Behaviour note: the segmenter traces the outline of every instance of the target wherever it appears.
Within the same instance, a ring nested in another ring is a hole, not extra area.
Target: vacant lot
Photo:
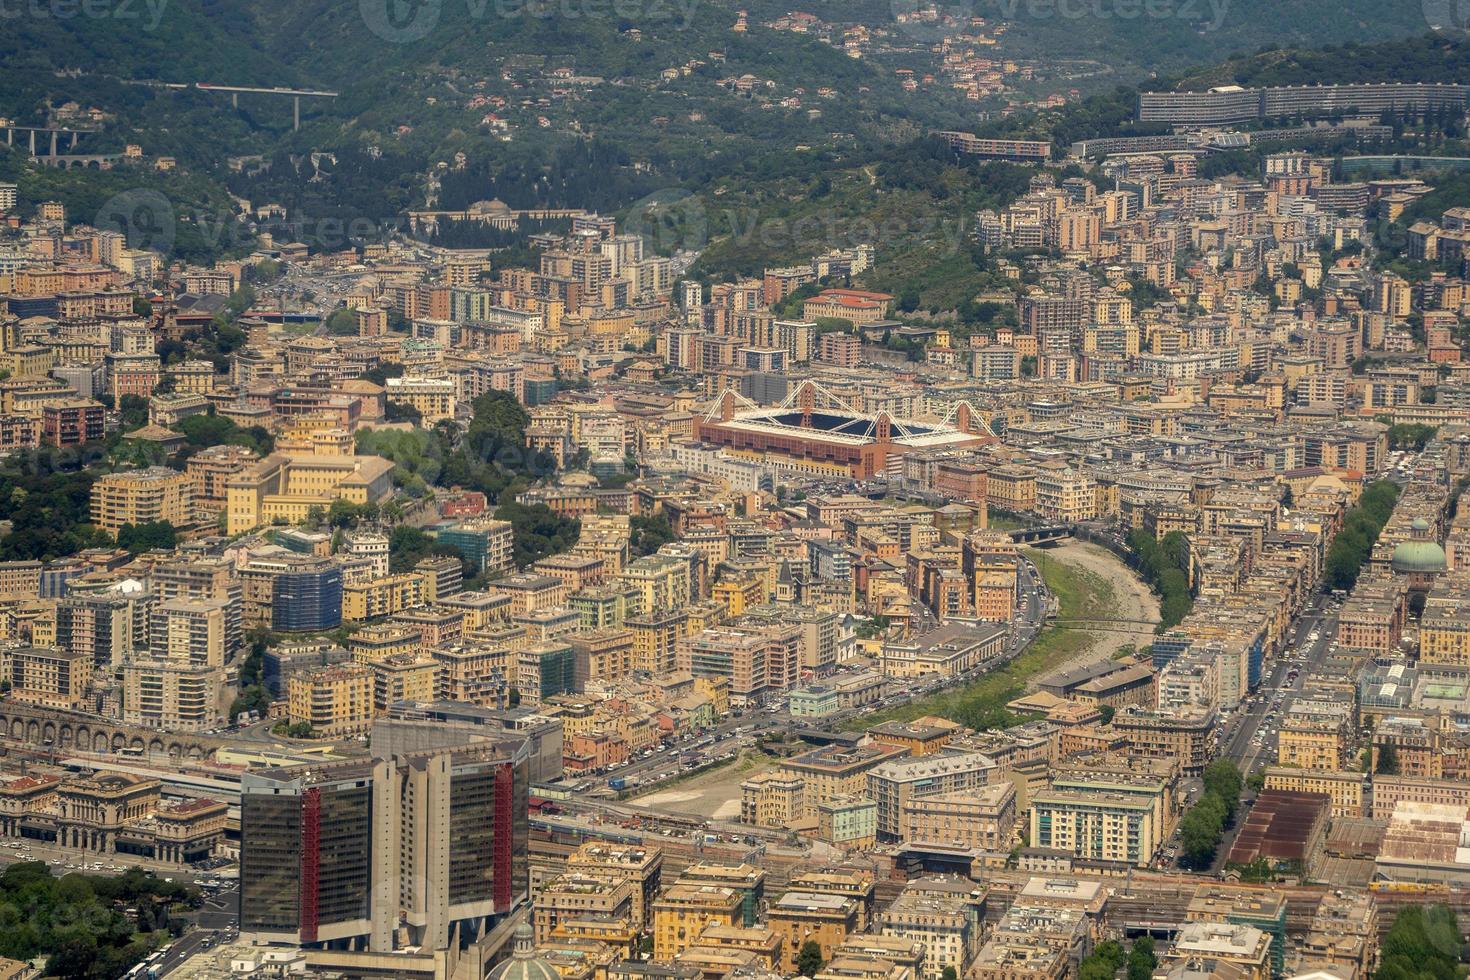
[[[1047,565],[1060,567],[1065,574],[1056,577],[1058,583],[1073,591],[1070,615],[1066,596],[1062,599],[1063,618],[1131,621],[1156,625],[1160,618],[1159,601],[1147,585],[1126,565],[1110,552],[1096,545],[1071,540],[1044,552],[1032,552],[1030,556],[1042,555]],[[1100,655],[1109,655],[1118,647],[1126,644],[1141,649],[1153,641],[1153,625],[1126,626],[1120,622],[1114,631],[1094,631],[1096,639],[1093,645]],[[1061,590],[1053,584],[1055,573],[1042,569],[1050,586],[1061,595]]]
[[[633,798],[629,802],[662,810],[722,820],[738,820],[740,811],[740,784],[753,775],[771,767],[774,761],[757,751],[749,750],[729,763],[701,773],[649,794]]]

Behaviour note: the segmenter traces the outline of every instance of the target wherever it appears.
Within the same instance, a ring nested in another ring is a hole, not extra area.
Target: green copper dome
[[[1447,570],[1447,560],[1445,550],[1438,544],[1431,541],[1409,541],[1401,544],[1395,548],[1392,558],[1392,566],[1395,572],[1410,574],[1438,573]]]
[[[516,930],[515,946],[511,959],[499,964],[488,973],[487,980],[560,980],[560,975],[552,966],[536,956],[532,929],[529,924],[523,923]]]

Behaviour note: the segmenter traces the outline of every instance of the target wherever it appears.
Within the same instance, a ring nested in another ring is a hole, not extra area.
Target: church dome
[[[1440,545],[1432,541],[1408,541],[1396,546],[1392,558],[1392,567],[1395,572],[1410,574],[1440,573],[1447,569],[1447,560],[1445,551]]]
[[[504,215],[509,214],[511,210],[508,205],[498,199],[476,201],[467,208],[468,214],[481,215]]]
[[[514,950],[511,958],[493,968],[488,975],[487,980],[560,980],[560,974],[545,961],[537,957],[533,939],[533,933],[530,924],[523,923],[516,929]]]

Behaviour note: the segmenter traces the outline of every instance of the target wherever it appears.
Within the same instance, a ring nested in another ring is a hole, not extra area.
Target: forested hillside
[[[734,33],[735,0],[660,0],[618,8],[444,0],[402,8],[418,14],[382,21],[376,0],[313,0],[269,5],[240,0],[137,0],[128,18],[16,18],[0,34],[7,84],[0,87],[0,115],[25,123],[43,120],[65,101],[105,114],[81,152],[115,153],[136,142],[148,158],[174,156],[178,171],[45,172],[24,163],[21,147],[0,151],[0,178],[19,182],[23,208],[54,198],[85,222],[123,193],[157,192],[176,209],[171,238],[178,255],[201,262],[228,253],[250,237],[238,203],[280,205],[290,216],[284,233],[318,247],[340,247],[350,224],[361,238],[401,225],[406,210],[428,206],[454,210],[495,197],[515,208],[582,207],[629,216],[633,202],[669,194],[695,202],[699,227],[676,232],[706,251],[699,269],[709,275],[748,274],[768,262],[800,257],[818,238],[809,220],[797,236],[784,228],[816,214],[831,245],[857,235],[865,222],[896,217],[913,225],[897,237],[925,250],[948,232],[938,226],[1006,198],[1015,168],[938,157],[921,142],[938,127],[1050,141],[1060,150],[1081,139],[1159,131],[1133,122],[1138,88],[1120,84],[1054,108],[983,114],[942,81],[906,91],[893,67],[936,58],[930,38],[894,20],[903,0],[822,1],[804,8],[825,19],[872,22],[877,40],[862,59],[810,36],[768,29],[763,21],[789,11],[788,0],[749,2],[749,31]],[[1040,0],[976,0],[978,6],[942,10],[981,15],[1008,52],[1043,43],[1079,57],[1106,56],[1120,78],[1135,57],[1166,68],[1174,51],[1220,52],[1274,24],[1290,38],[1317,3],[1236,2],[1204,33],[1185,16],[1135,21],[1127,31],[1104,3],[1084,22],[1057,12],[1041,17]],[[1196,88],[1220,83],[1278,84],[1317,80],[1470,78],[1470,43],[1423,33],[1418,38],[1319,50],[1274,49],[1146,82],[1150,86]],[[338,98],[304,101],[301,129],[293,130],[290,99],[243,95],[237,108],[222,94],[141,82],[297,85],[337,90]],[[1388,36],[1410,27],[1399,4],[1368,10],[1354,0],[1323,21],[1324,38],[1337,36],[1345,24],[1372,23],[1369,35]],[[921,293],[948,302],[964,262],[947,257]],[[504,246],[465,227],[445,230],[458,245]]]

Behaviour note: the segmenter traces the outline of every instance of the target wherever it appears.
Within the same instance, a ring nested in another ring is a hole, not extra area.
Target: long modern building
[[[1444,108],[1464,110],[1470,97],[1470,85],[1435,83],[1366,83],[1345,85],[1282,86],[1257,88],[1223,86],[1204,92],[1142,92],[1139,97],[1138,118],[1140,122],[1161,122],[1183,127],[1234,125],[1254,120],[1292,116],[1313,117],[1348,113],[1375,116],[1385,111],[1434,111]]]
[[[945,140],[954,150],[965,154],[989,158],[1045,163],[1050,159],[1051,145],[1050,141],[1040,141],[982,138],[970,133],[951,131],[934,131],[933,135]]]
[[[404,944],[439,949],[475,941],[498,919],[526,900],[528,893],[527,833],[529,746],[525,740],[482,742],[458,748],[328,764],[248,771],[241,777],[241,935],[257,942],[386,952]]]

